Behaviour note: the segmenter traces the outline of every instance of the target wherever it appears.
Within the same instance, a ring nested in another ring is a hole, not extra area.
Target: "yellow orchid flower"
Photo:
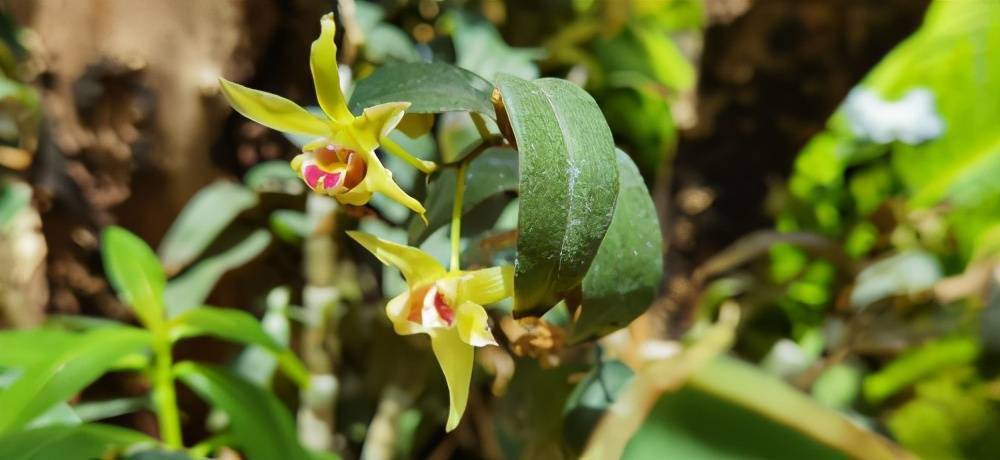
[[[383,194],[423,216],[425,209],[420,203],[405,192],[393,181],[391,172],[384,167],[374,152],[382,144],[425,172],[433,169],[433,163],[421,161],[407,154],[385,137],[399,124],[410,103],[406,102],[390,102],[366,108],[360,116],[353,115],[348,108],[341,88],[336,59],[337,48],[334,40],[336,28],[332,13],[321,17],[321,35],[312,43],[310,65],[318,101],[325,116],[318,116],[285,98],[220,79],[221,90],[233,108],[246,117],[256,122],[282,132],[312,136],[317,138],[303,147],[303,153],[292,159],[291,166],[312,190],[334,197],[343,204],[365,205],[376,191]]]
[[[513,292],[513,270],[511,266],[494,267],[470,271],[447,271],[436,259],[419,249],[394,243],[360,232],[346,232],[384,263],[400,269],[409,290],[387,302],[386,311],[396,333],[403,335],[423,333],[430,335],[432,348],[446,379],[450,397],[450,408],[445,430],[450,431],[456,427],[466,407],[473,366],[474,348],[497,344],[488,325],[488,317],[483,305],[491,304],[511,296]]]

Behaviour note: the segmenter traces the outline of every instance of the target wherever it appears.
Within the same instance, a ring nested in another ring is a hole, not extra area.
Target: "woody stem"
[[[401,146],[390,138],[386,137],[381,140],[381,147],[390,153],[398,157],[422,172],[429,174],[437,169],[437,165],[433,162],[422,160],[414,156],[408,152]]]
[[[454,202],[452,212],[450,233],[451,241],[451,250],[450,271],[457,272],[460,266],[460,242],[461,222],[463,203],[465,188],[466,173],[468,165],[468,161],[463,161],[460,165],[457,172]]]

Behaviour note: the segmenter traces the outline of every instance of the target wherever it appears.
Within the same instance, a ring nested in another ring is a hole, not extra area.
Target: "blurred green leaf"
[[[119,398],[97,401],[90,401],[78,404],[73,407],[74,411],[83,422],[92,422],[119,416],[143,410],[152,410],[152,406],[149,397],[143,396],[138,397],[129,397]]]
[[[483,18],[459,11],[453,11],[448,17],[454,28],[452,37],[458,66],[469,70],[491,81],[495,80],[500,73],[510,74],[525,79],[536,79],[539,75],[538,68],[532,61],[542,59],[545,54],[543,49],[515,48],[508,46],[492,23]]]
[[[775,459],[840,459],[853,458],[892,459],[899,458],[899,452],[886,440],[857,426],[836,412],[822,407],[787,384],[735,359],[719,356],[691,377],[687,385],[677,391],[662,396],[640,430],[629,443],[623,457],[633,459],[670,457],[690,459],[760,458]]]
[[[73,339],[60,339],[61,347],[47,350],[45,359],[23,369],[21,374],[11,386],[0,392],[0,433],[13,431],[24,426],[33,419],[58,403],[68,399],[113,367],[123,357],[150,346],[151,336],[146,330],[128,327],[97,329],[76,335]],[[19,338],[31,338],[30,334],[22,333]],[[23,345],[37,347],[39,342]]]
[[[105,229],[102,235],[102,253],[106,274],[122,301],[131,307],[142,323],[148,327],[161,323],[164,317],[163,296],[166,283],[166,278],[158,260],[150,247],[135,235],[120,227],[110,226]]]
[[[556,303],[562,295],[578,286],[594,258],[611,222],[619,187],[615,149],[611,133],[596,103],[586,92],[565,80],[542,79],[531,82],[502,73],[496,80],[519,150],[519,215],[515,285],[515,316],[539,315]]]
[[[636,166],[627,155],[619,150],[617,154],[619,181],[618,195],[612,221],[591,266],[583,279],[581,309],[569,335],[569,342],[574,343],[602,336],[626,326],[645,311],[654,300],[663,276],[663,246],[658,217],[655,207]]]
[[[578,454],[582,451],[590,434],[604,412],[614,401],[619,392],[633,377],[634,373],[630,368],[620,361],[615,360],[598,363],[595,367],[573,390],[568,397],[563,413],[565,422],[563,426],[563,435],[569,448],[574,452]]]
[[[356,14],[356,20],[364,36],[364,55],[367,60],[379,63],[390,61],[412,62],[422,60],[409,36],[403,31],[394,25],[384,22],[384,10],[382,6],[366,1],[355,2]]]
[[[260,255],[269,245],[271,241],[271,235],[265,230],[256,230],[247,237],[230,247],[199,262],[177,277],[173,279],[167,284],[164,296],[167,307],[168,316],[173,317],[205,302],[214,287],[219,280],[227,271],[243,265]]]
[[[272,351],[261,345],[252,345],[241,352],[233,364],[234,371],[245,379],[255,383],[264,388],[268,388],[278,365],[277,359]],[[266,334],[278,343],[287,348],[291,333],[288,311],[291,293],[289,287],[283,286],[271,290],[266,297],[267,309],[260,323]]]
[[[258,201],[256,194],[242,185],[224,181],[218,181],[199,191],[188,203],[168,230],[161,243],[158,252],[165,268],[170,273],[175,273],[193,262],[222,232],[240,213],[256,205]]]
[[[896,359],[879,371],[866,377],[863,383],[863,391],[867,400],[872,403],[879,403],[926,377],[931,376],[943,370],[974,363],[980,348],[974,339],[963,337],[931,341],[908,352]]]
[[[0,436],[0,458],[11,460],[65,459],[72,458],[86,459],[109,458],[108,455],[122,452],[125,448],[143,444],[153,445],[155,441],[144,434],[115,426],[96,424],[87,424],[76,426],[54,426],[10,433]]]
[[[462,206],[463,215],[467,214],[492,196],[503,193],[516,191],[518,184],[518,154],[511,149],[502,147],[493,147],[488,149],[470,163],[466,172],[466,188]],[[450,222],[454,199],[457,168],[449,168],[442,171],[430,181],[424,203],[428,224],[415,217],[410,219],[409,228],[409,244],[418,245],[439,228]]]
[[[229,415],[230,427],[236,447],[244,453],[249,460],[267,460],[308,459],[309,455],[298,442],[293,418],[286,408],[272,393],[244,380],[227,370],[198,364],[191,362],[182,362],[175,366],[175,372],[178,378],[203,398]]]
[[[693,66],[684,56],[665,30],[640,23],[633,23],[626,27],[618,34],[611,37],[598,39],[594,44],[594,50],[605,72],[605,82],[613,85],[615,79],[635,77],[628,74],[638,74],[674,90],[688,90],[694,85],[696,72]]]
[[[279,209],[272,212],[269,217],[269,224],[271,231],[283,241],[293,244],[299,244],[312,232],[313,228],[312,223],[307,215],[301,211],[285,209]]]
[[[4,183],[0,184],[0,230],[6,229],[9,222],[30,204],[32,191],[30,186],[21,182],[7,181]]]
[[[210,307],[198,307],[187,310],[170,321],[171,339],[176,340],[196,336],[212,336],[245,344],[261,346],[275,354],[283,370],[300,385],[304,386],[308,384],[308,372],[305,367],[291,351],[268,335],[256,318],[249,314],[239,310]]]
[[[921,458],[951,460],[997,458],[1000,454],[1000,432],[997,428],[1000,423],[1000,415],[997,411],[995,402],[987,397],[982,386],[968,378],[969,373],[960,371],[955,373],[941,373],[917,384],[915,388],[915,397],[889,414],[886,424],[893,436],[905,447]]]
[[[830,366],[816,379],[811,389],[812,396],[820,403],[828,407],[840,410],[847,410],[857,399],[861,389],[862,371],[855,366],[841,363]]]
[[[272,160],[259,163],[250,168],[243,177],[243,183],[251,190],[257,192],[275,192],[293,194],[298,194],[305,191],[305,187],[302,181],[290,166],[289,162],[280,160]],[[237,192],[235,193],[241,196],[240,200],[247,201],[248,197]]]
[[[477,112],[490,117],[495,117],[490,98],[492,89],[492,85],[481,77],[467,70],[443,62],[425,63],[391,64],[380,67],[369,76],[357,82],[349,103],[353,112],[358,113],[364,108],[383,103],[403,101],[412,103],[406,113],[437,113],[453,111],[466,111]]]
[[[856,308],[862,308],[887,297],[897,295],[913,295],[930,288],[942,277],[942,271],[936,258],[930,254],[916,249],[899,253],[878,261],[862,270],[857,276],[855,285],[850,295],[850,304]]]

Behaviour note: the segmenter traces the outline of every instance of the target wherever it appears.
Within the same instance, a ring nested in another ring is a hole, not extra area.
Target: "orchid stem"
[[[456,181],[455,194],[451,219],[451,249],[450,272],[458,272],[460,268],[460,244],[461,222],[463,203],[465,188],[466,173],[468,165],[468,161],[463,161],[460,165],[457,172]]]
[[[183,445],[179,415],[176,400],[173,377],[173,366],[171,352],[171,343],[164,324],[159,324],[153,330],[154,367],[153,372],[153,401],[162,441],[169,449],[181,449]]]
[[[471,118],[479,134],[484,141],[488,141],[492,138],[492,134],[486,125],[486,123],[482,116],[478,113],[474,112],[469,112]]]
[[[390,138],[386,137],[381,140],[381,145],[385,150],[403,160],[417,169],[426,174],[429,174],[437,169],[437,165],[433,162],[422,160],[414,156],[408,152],[401,146]]]

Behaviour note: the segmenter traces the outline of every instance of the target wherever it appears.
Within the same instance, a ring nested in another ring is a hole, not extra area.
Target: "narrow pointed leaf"
[[[19,429],[57,403],[67,400],[117,364],[121,358],[141,350],[149,346],[151,336],[147,331],[129,327],[95,329],[63,342],[63,347],[49,351],[46,359],[23,369],[21,374],[13,384],[0,392],[0,433]]]
[[[171,337],[175,340],[196,336],[212,336],[249,345],[255,345],[265,348],[275,355],[284,371],[299,384],[305,386],[308,382],[308,370],[288,348],[274,340],[263,328],[261,324],[254,316],[239,310],[208,307],[200,307],[188,310],[171,321]]]
[[[131,307],[142,322],[148,326],[157,324],[163,320],[164,311],[162,299],[166,281],[165,275],[158,259],[149,246],[135,235],[120,227],[112,226],[105,229],[102,239],[102,253],[106,274],[122,301]]]
[[[197,306],[203,304],[220,278],[228,271],[243,265],[260,255],[270,245],[271,237],[267,230],[259,229],[232,246],[199,262],[168,283],[164,295],[168,316],[172,317],[184,311]]]
[[[301,459],[309,458],[307,453],[298,442],[293,419],[287,408],[271,393],[238,377],[230,371],[215,367],[202,365],[191,362],[182,362],[175,367],[176,376],[196,393],[217,408],[227,413],[230,420],[230,428],[236,448],[243,452],[249,460],[268,460]]]
[[[160,244],[158,250],[161,261],[168,272],[175,273],[195,260],[228,225],[242,212],[256,205],[258,201],[255,193],[239,184],[223,181],[218,181],[200,190],[188,203],[168,230]]]
[[[74,426],[53,426],[16,432],[0,436],[0,458],[11,460],[63,459],[72,458],[89,459],[108,458],[110,454],[121,451],[128,447],[144,444],[154,445],[155,441],[142,433],[110,425],[93,424]]]
[[[626,326],[648,308],[655,298],[663,273],[663,249],[661,232],[655,207],[636,166],[626,154],[618,150],[619,184],[619,194],[612,222],[596,256],[582,283],[582,309],[571,330],[570,341],[575,342],[602,336]]]
[[[515,308],[515,316],[541,315],[565,294],[579,285],[596,254],[611,221],[618,192],[618,173],[612,136],[598,106],[584,90],[564,80],[542,79],[531,82],[502,73],[496,80],[520,155],[519,213]]]

